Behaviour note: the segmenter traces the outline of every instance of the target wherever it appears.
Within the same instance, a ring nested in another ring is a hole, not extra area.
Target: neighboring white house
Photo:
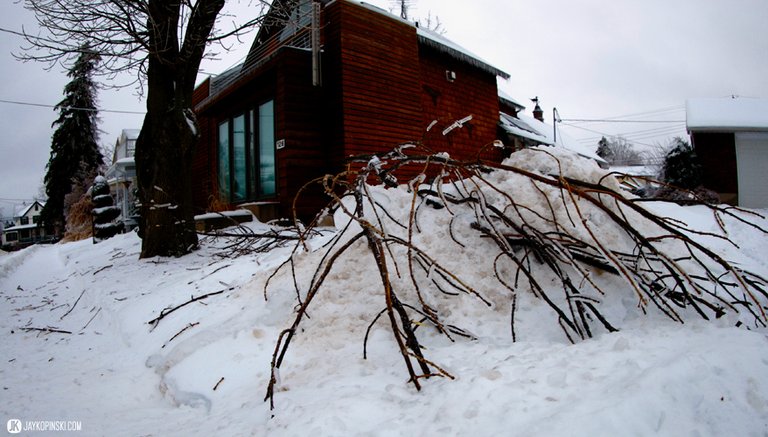
[[[702,164],[704,172],[703,184],[719,193],[722,201],[753,208],[768,208],[768,127],[768,99],[744,98],[725,98],[691,99],[687,101],[686,109],[687,117],[687,129],[691,135],[692,143]]]
[[[135,197],[134,192],[136,177],[136,168],[134,158],[136,141],[140,131],[136,129],[123,129],[116,143],[113,158],[113,163],[106,172],[105,176],[110,186],[110,190],[115,199],[115,205],[119,207],[121,211],[121,219],[128,230],[135,226],[137,213],[135,206]]]
[[[2,231],[2,246],[10,248],[22,247],[48,240],[52,237],[46,234],[44,227],[40,226],[40,214],[45,203],[35,201],[29,205],[25,205],[15,211],[12,225],[4,227]]]

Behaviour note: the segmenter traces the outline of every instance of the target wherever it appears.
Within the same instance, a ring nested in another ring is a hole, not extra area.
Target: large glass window
[[[218,179],[219,191],[223,199],[230,200],[230,188],[231,184],[230,179],[230,143],[229,139],[230,123],[228,120],[219,125],[218,146],[218,159],[219,163],[218,168]]]
[[[276,194],[275,153],[274,114],[274,105],[271,100],[259,107],[259,165],[260,189],[259,194],[263,196]]]
[[[218,140],[218,182],[222,199],[231,202],[240,202],[272,196],[276,193],[276,170],[274,120],[274,101],[269,101],[253,109],[224,121],[219,125]]]
[[[233,118],[232,144],[233,158],[232,167],[233,179],[232,196],[234,201],[243,201],[248,198],[247,171],[246,134],[245,114]]]

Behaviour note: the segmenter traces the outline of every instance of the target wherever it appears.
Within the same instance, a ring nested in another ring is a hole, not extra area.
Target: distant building
[[[2,247],[9,249],[16,249],[28,246],[37,243],[50,241],[53,237],[47,234],[44,227],[41,225],[40,216],[44,203],[35,201],[29,205],[26,205],[16,210],[13,219],[12,223],[6,223],[2,232]]]
[[[134,158],[135,152],[135,146],[140,130],[134,129],[124,129],[116,142],[113,158],[113,163],[106,172],[105,176],[109,184],[111,193],[115,199],[115,205],[119,207],[121,211],[121,218],[119,218],[123,223],[126,229],[136,226],[138,212],[135,206],[136,200],[135,192],[136,182],[136,167]]]
[[[687,129],[691,136],[692,144],[699,158],[703,168],[703,185],[717,192],[723,202],[751,208],[768,208],[768,127],[768,99],[739,98],[688,99],[686,107]]]

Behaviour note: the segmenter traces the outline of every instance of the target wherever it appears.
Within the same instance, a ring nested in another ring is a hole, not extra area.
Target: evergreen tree
[[[674,139],[673,143],[673,147],[666,156],[663,166],[662,173],[662,177],[664,181],[677,187],[688,189],[694,189],[700,186],[702,181],[702,169],[695,152],[688,142],[679,137]]]
[[[598,143],[598,148],[596,152],[597,155],[602,158],[608,162],[611,162],[613,158],[613,153],[611,149],[610,145],[606,137],[604,135]]]
[[[85,174],[89,174],[103,164],[103,157],[98,146],[96,98],[97,86],[93,79],[94,72],[100,59],[99,55],[89,50],[87,46],[82,46],[78,58],[68,73],[71,80],[64,88],[64,98],[54,109],[59,115],[51,126],[58,126],[52,137],[51,151],[44,182],[48,200],[42,212],[42,219],[45,224],[53,227],[57,236],[63,232],[66,212],[65,203],[65,196],[72,191],[72,185],[81,185],[88,182],[82,180]]]

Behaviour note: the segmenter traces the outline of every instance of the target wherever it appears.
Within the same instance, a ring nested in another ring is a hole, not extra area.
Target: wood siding
[[[420,53],[422,124],[425,128],[436,119],[437,123],[425,136],[425,144],[432,150],[448,152],[454,158],[465,160],[476,158],[480,149],[484,150],[481,156],[486,159],[500,159],[499,149],[492,147],[484,147],[498,138],[499,112],[499,104],[496,80],[495,76],[438,52],[428,47],[421,46]],[[471,115],[473,119],[461,129],[455,129],[446,135],[442,135],[443,130],[457,121]],[[447,79],[446,71],[455,72],[456,78],[452,82]]]
[[[351,2],[339,1],[329,7],[333,16],[332,23],[338,22],[340,34],[337,40],[338,65],[333,68],[340,79],[342,128],[343,157],[351,155],[386,152],[403,143],[420,140],[422,131],[419,77],[418,46],[415,28],[405,23]]]

